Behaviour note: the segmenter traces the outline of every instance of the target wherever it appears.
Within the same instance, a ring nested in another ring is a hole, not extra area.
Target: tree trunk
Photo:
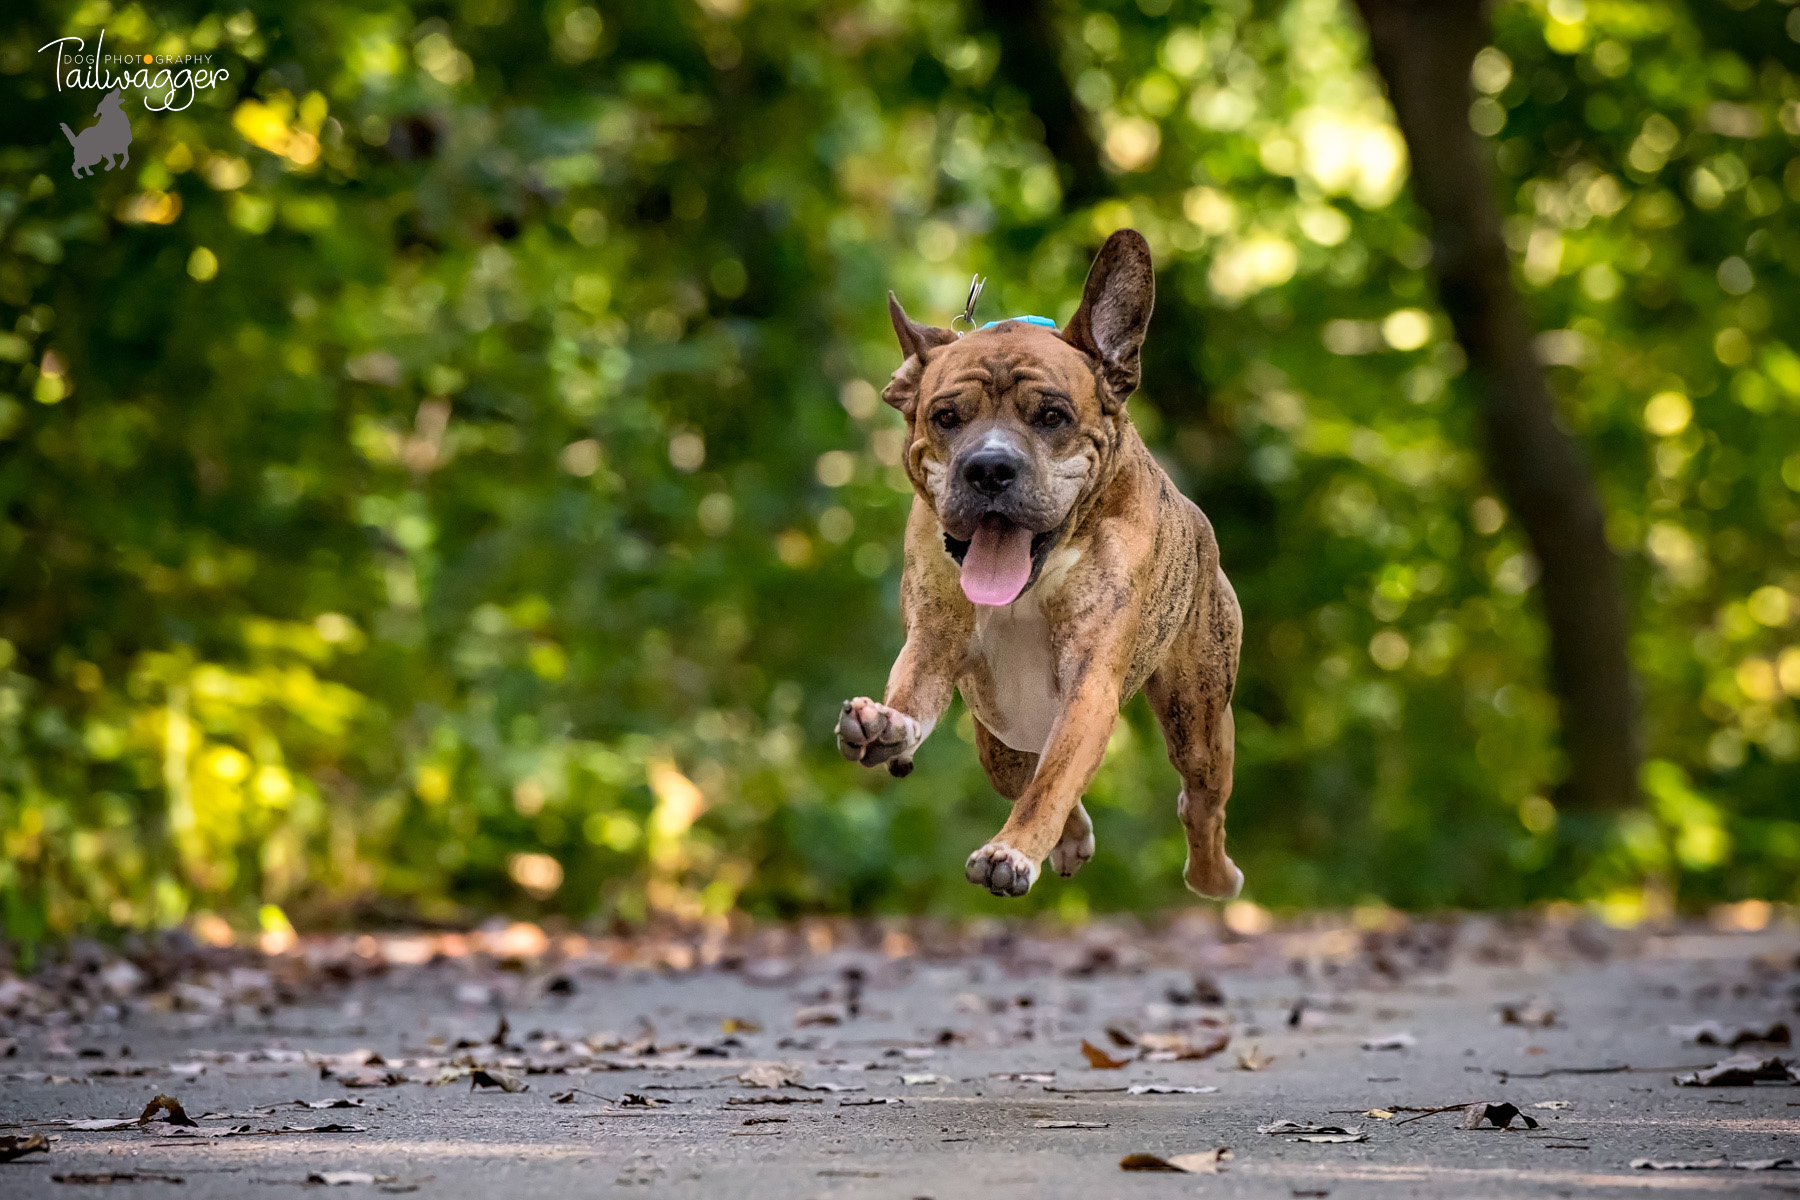
[[[1471,61],[1490,33],[1484,7],[1478,0],[1356,0],[1368,25],[1373,61],[1384,79],[1412,160],[1412,192],[1432,223],[1433,265],[1441,302],[1467,355],[1469,376],[1484,420],[1486,469],[1523,527],[1541,567],[1539,590],[1549,634],[1551,679],[1560,703],[1561,734],[1569,769],[1559,793],[1570,804],[1591,808],[1621,807],[1636,798],[1635,694],[1628,661],[1625,612],[1597,490],[1588,464],[1574,439],[1555,422],[1553,401],[1530,342],[1530,327],[1512,279],[1487,152],[1468,124]]]
[[[1062,67],[1062,49],[1047,0],[980,0],[978,8],[982,22],[995,34],[1001,46],[997,71],[1003,81],[1023,94],[1033,115],[1044,125],[1044,143],[1061,169],[1065,204],[1072,208],[1091,203],[1111,193],[1108,178],[1101,164],[1098,148],[1085,122]]]

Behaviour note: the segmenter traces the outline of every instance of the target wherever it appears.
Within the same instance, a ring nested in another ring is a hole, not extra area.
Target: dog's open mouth
[[[1054,537],[1055,530],[1033,535],[1030,530],[995,512],[983,517],[968,540],[958,540],[945,533],[945,548],[961,569],[960,582],[966,596],[973,604],[995,607],[1010,604],[1027,588],[1035,576]]]

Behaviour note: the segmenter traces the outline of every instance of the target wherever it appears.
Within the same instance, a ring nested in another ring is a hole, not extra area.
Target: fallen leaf
[[[1555,1110],[1559,1111],[1573,1108],[1572,1102],[1565,1100],[1553,1100],[1534,1103],[1532,1107],[1538,1109]]]
[[[128,1171],[116,1172],[73,1172],[53,1175],[52,1180],[58,1183],[81,1185],[102,1185],[159,1182],[173,1184],[185,1183],[185,1178],[176,1175]]]
[[[1336,1125],[1327,1125],[1299,1122],[1288,1119],[1281,1119],[1271,1124],[1258,1126],[1256,1132],[1267,1135],[1310,1134],[1347,1135],[1359,1131]]]
[[[749,1097],[733,1096],[727,1098],[727,1105],[754,1105],[773,1104],[777,1105],[796,1104],[823,1104],[823,1099],[819,1097],[805,1097],[776,1094]]]
[[[1138,1172],[1153,1172],[1186,1173],[1184,1169],[1161,1157],[1145,1153],[1133,1153],[1121,1158],[1119,1165],[1122,1170]]]
[[[746,1018],[726,1017],[720,1023],[722,1032],[729,1034],[736,1033],[758,1033],[762,1031],[763,1027],[760,1023],[752,1019]]]
[[[1234,1157],[1230,1147],[1219,1147],[1211,1151],[1198,1152],[1172,1156],[1167,1160],[1170,1164],[1190,1173],[1203,1174],[1218,1174],[1224,1169],[1222,1164]]]
[[[1053,1072],[1009,1072],[991,1073],[989,1078],[1005,1081],[1036,1083],[1054,1083],[1056,1076]]]
[[[748,1086],[777,1088],[798,1083],[802,1073],[800,1068],[787,1064],[766,1064],[746,1069],[734,1078]]]
[[[857,1092],[865,1090],[864,1085],[850,1085],[827,1082],[808,1083],[804,1082],[796,1082],[791,1086],[810,1091],[819,1091],[835,1093],[846,1092]]]
[[[1783,1058],[1761,1058],[1755,1055],[1735,1055],[1722,1060],[1710,1068],[1672,1077],[1678,1086],[1751,1086],[1758,1082],[1800,1083],[1800,1073]]]
[[[666,1106],[668,1102],[649,1097],[639,1093],[624,1093],[617,1102],[621,1108],[652,1108]]]
[[[1219,1088],[1213,1085],[1187,1086],[1156,1084],[1130,1085],[1126,1090],[1129,1095],[1194,1094],[1210,1094],[1218,1092]]]
[[[1499,1129],[1509,1129],[1514,1118],[1522,1121],[1527,1128],[1539,1128],[1539,1121],[1523,1113],[1511,1102],[1493,1103],[1478,1102],[1467,1105],[1461,1128],[1471,1130],[1478,1128],[1484,1121]]]
[[[477,1068],[468,1072],[472,1090],[496,1088],[507,1093],[521,1093],[529,1090],[529,1085],[518,1077],[496,1068]]]
[[[746,1117],[741,1124],[745,1126],[751,1126],[774,1123],[788,1123],[790,1118],[770,1116]]]
[[[1535,1001],[1521,1004],[1501,1004],[1498,1011],[1500,1024],[1539,1028],[1548,1028],[1556,1025],[1558,1015],[1556,1010],[1544,1006]]]
[[[855,1100],[840,1100],[838,1107],[852,1107],[886,1105],[898,1105],[906,1103],[902,1098],[894,1097],[869,1097]]]
[[[1398,1032],[1364,1040],[1361,1044],[1364,1050],[1375,1051],[1407,1049],[1417,1044],[1417,1038],[1407,1032]]]
[[[110,1131],[134,1127],[140,1123],[136,1120],[128,1119],[91,1119],[68,1121],[65,1127],[73,1131]]]
[[[1206,1059],[1226,1049],[1231,1040],[1228,1032],[1216,1032],[1197,1042],[1182,1034],[1145,1034],[1137,1040],[1144,1061],[1190,1061]]]
[[[1106,1051],[1083,1038],[1080,1048],[1090,1067],[1094,1069],[1119,1069],[1130,1065],[1130,1059],[1122,1058],[1115,1058]]]
[[[1146,1153],[1133,1153],[1122,1158],[1119,1165],[1122,1170],[1140,1172],[1189,1173],[1216,1174],[1222,1169],[1221,1164],[1233,1157],[1230,1147],[1220,1147],[1211,1151],[1186,1153],[1165,1158]]]
[[[146,1106],[137,1120],[138,1125],[148,1124],[160,1111],[167,1114],[164,1120],[173,1125],[192,1127],[198,1124],[187,1115],[180,1102],[175,1097],[165,1094],[158,1094]]]
[[[1685,1041],[1702,1045],[1714,1045],[1733,1048],[1746,1043],[1767,1043],[1785,1045],[1791,1043],[1791,1033],[1788,1024],[1779,1020],[1765,1026],[1725,1025],[1714,1019],[1694,1025],[1670,1026],[1670,1032]]]
[[[1259,1054],[1259,1047],[1253,1046],[1237,1056],[1237,1066],[1240,1070],[1254,1072],[1263,1070],[1270,1066],[1276,1059],[1274,1055],[1266,1056]]]
[[[359,1098],[336,1097],[322,1100],[296,1100],[292,1102],[297,1106],[313,1110],[319,1110],[353,1108],[360,1108],[365,1106],[365,1102]]]
[[[1040,1129],[1095,1129],[1108,1128],[1110,1123],[1102,1122],[1089,1122],[1066,1120],[1040,1120],[1034,1123],[1034,1127]]]
[[[949,1077],[939,1074],[931,1074],[901,1074],[902,1083],[909,1086],[919,1086],[945,1084],[952,1082]]]
[[[407,1078],[395,1071],[372,1068],[363,1068],[354,1071],[342,1073],[334,1072],[328,1076],[343,1086],[349,1088],[385,1088],[408,1082]]]
[[[143,1127],[145,1132],[157,1137],[176,1139],[196,1138],[203,1139],[213,1139],[250,1134],[254,1129],[253,1125],[218,1126],[203,1128],[174,1125],[166,1122],[152,1122]]]
[[[841,1025],[847,1017],[847,1010],[842,1004],[828,1003],[802,1007],[795,1012],[794,1021],[797,1026]]]
[[[1392,1119],[1395,1115],[1393,1111],[1377,1108],[1366,1110],[1360,1115],[1373,1119],[1386,1120]]]
[[[1324,1144],[1336,1144],[1364,1142],[1368,1140],[1366,1133],[1359,1130],[1349,1133],[1326,1133],[1302,1135],[1293,1139],[1297,1142]]]
[[[376,1176],[370,1173],[354,1171],[314,1171],[307,1176],[306,1183],[336,1186],[371,1185],[376,1182]]]
[[[0,1162],[9,1162],[33,1153],[48,1153],[52,1147],[48,1139],[42,1133],[22,1136],[12,1135],[0,1135]]]
[[[1720,1157],[1695,1161],[1639,1159],[1632,1160],[1630,1166],[1635,1169],[1664,1170],[1707,1170],[1730,1169],[1757,1171],[1764,1170],[1789,1170],[1800,1169],[1800,1164],[1791,1158],[1733,1161]]]

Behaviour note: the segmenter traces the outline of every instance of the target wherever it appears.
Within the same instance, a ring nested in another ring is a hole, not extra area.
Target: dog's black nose
[[[966,459],[962,468],[962,476],[965,482],[985,496],[994,497],[1007,490],[1018,476],[1022,463],[1021,457],[1015,452],[1004,448],[994,447],[977,450]]]

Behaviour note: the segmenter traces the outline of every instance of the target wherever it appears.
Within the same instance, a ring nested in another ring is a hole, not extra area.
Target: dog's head
[[[1148,244],[1135,230],[1119,230],[1108,239],[1091,267],[1079,308],[1064,331],[1011,320],[964,335],[911,321],[890,293],[889,308],[904,358],[882,396],[908,418],[907,471],[943,525],[946,550],[959,564],[963,591],[974,604],[996,606],[1011,603],[1034,581],[1081,499],[1104,479],[1120,444],[1124,402],[1139,382],[1139,355],[1155,297]]]
[[[95,116],[104,116],[108,109],[122,112],[122,101],[120,89],[115,88],[101,99],[95,111]]]

